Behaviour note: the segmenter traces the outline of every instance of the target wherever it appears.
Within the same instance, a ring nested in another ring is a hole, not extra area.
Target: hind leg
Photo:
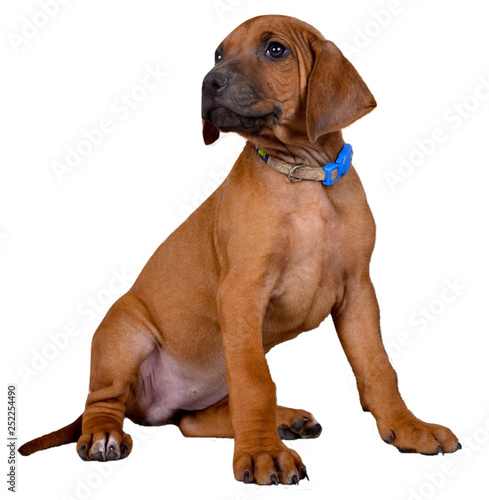
[[[228,396],[217,403],[204,410],[183,413],[178,425],[183,435],[187,437],[213,437],[234,438],[234,433],[231,421]],[[287,408],[288,407],[277,406],[277,430],[281,439],[286,440],[302,438],[314,438],[319,436],[322,430],[321,426],[314,418],[312,414],[303,410]]]
[[[77,452],[83,460],[107,461],[125,458],[130,453],[132,446],[131,437],[122,430],[126,404],[131,395],[132,388],[137,380],[137,374],[140,364],[154,350],[154,342],[151,337],[143,306],[134,296],[125,295],[114,304],[95,333],[92,342],[90,390],[82,420],[82,433],[77,443]]]

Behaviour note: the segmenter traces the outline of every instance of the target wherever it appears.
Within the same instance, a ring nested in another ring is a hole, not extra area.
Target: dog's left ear
[[[220,131],[214,124],[209,121],[205,120],[201,120],[203,121],[203,137],[205,145],[209,145],[213,143],[218,139],[220,135]]]
[[[315,57],[314,67],[309,77],[307,90],[306,113],[306,124],[308,137],[311,142],[315,142],[321,135],[344,128],[363,116],[376,107],[376,101],[361,77],[352,65],[333,42],[316,40],[311,44]]]

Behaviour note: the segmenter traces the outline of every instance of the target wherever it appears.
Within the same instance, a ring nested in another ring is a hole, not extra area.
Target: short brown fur
[[[22,446],[21,454],[77,440],[77,451],[84,460],[110,460],[126,457],[131,450],[131,438],[121,430],[125,416],[142,424],[178,424],[184,435],[231,437],[235,439],[233,469],[236,479],[260,484],[295,483],[308,475],[300,456],[283,444],[281,438],[316,437],[322,429],[310,413],[278,406],[265,355],[272,347],[316,327],[331,313],[340,340],[357,379],[361,405],[375,417],[381,438],[401,450],[429,454],[456,451],[460,446],[456,437],[445,427],[420,421],[408,410],[399,393],[396,376],[381,341],[377,300],[369,275],[369,263],[375,240],[375,225],[359,178],[354,167],[332,187],[309,181],[290,183],[287,177],[268,168],[256,153],[256,146],[285,162],[319,167],[334,160],[344,144],[341,129],[375,108],[375,100],[360,76],[332,42],[326,41],[315,29],[298,20],[282,16],[267,16],[251,19],[231,33],[220,46],[220,59],[203,82],[204,140],[209,144],[217,140],[221,131],[236,131],[249,140],[224,183],[156,251],[129,292],[114,304],[93,337],[90,392],[82,418],[66,428]],[[161,394],[163,382],[181,389],[188,399],[166,413],[165,402],[175,402],[176,392]],[[287,48],[283,57],[275,58],[268,53],[272,42]]]

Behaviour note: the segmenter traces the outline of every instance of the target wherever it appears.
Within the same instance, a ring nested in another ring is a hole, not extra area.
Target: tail
[[[27,456],[38,451],[70,443],[77,441],[81,434],[82,424],[82,416],[81,416],[72,423],[58,430],[45,435],[28,442],[21,446],[18,450],[21,455]]]

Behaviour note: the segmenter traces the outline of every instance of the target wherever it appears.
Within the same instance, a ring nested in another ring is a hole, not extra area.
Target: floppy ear
[[[376,101],[359,74],[333,42],[316,40],[311,45],[315,55],[315,63],[308,81],[306,109],[306,119],[307,133],[310,141],[315,142],[318,137],[327,133],[344,128],[369,112],[376,106]]]
[[[220,135],[220,131],[219,130],[214,124],[209,121],[205,120],[203,120],[203,137],[205,145],[209,145],[213,143],[218,139]]]

